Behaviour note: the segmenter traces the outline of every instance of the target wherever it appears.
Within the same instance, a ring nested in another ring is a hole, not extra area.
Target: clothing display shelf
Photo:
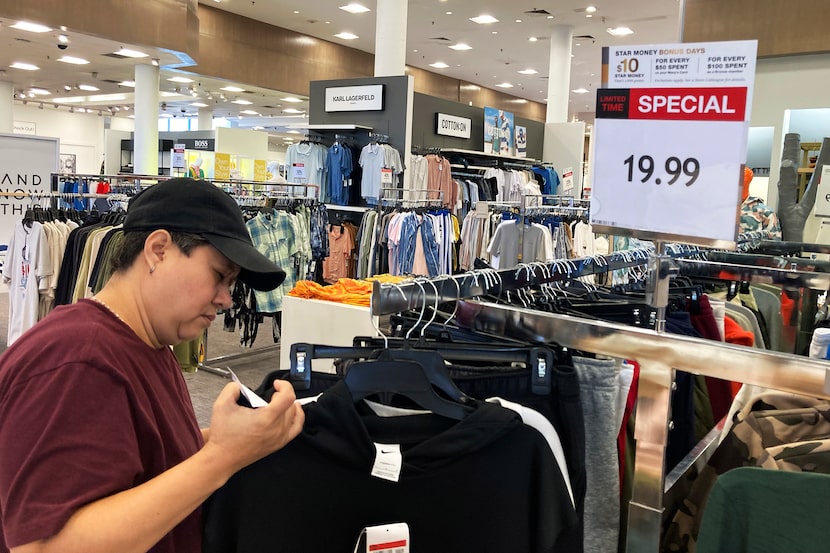
[[[658,552],[660,545],[665,484],[664,463],[670,418],[670,397],[675,369],[813,397],[830,398],[830,364],[801,356],[760,350],[678,335],[673,335],[617,324],[469,299],[502,290],[509,286],[520,287],[570,277],[549,266],[550,271],[532,270],[536,264],[497,273],[501,280],[485,276],[486,271],[396,285],[373,283],[372,310],[373,315],[385,315],[442,301],[461,300],[461,308],[472,315],[468,321],[474,329],[482,329],[512,338],[533,342],[553,342],[567,348],[639,361],[640,369],[635,432],[635,469],[627,532],[627,552],[632,553]],[[796,284],[826,290],[830,284],[830,275],[746,265],[736,271],[743,280]],[[580,274],[614,269],[611,262],[606,270],[593,258],[573,261],[586,264]],[[677,257],[700,250],[670,244],[665,246],[666,253]],[[721,275],[724,263],[711,266],[710,273]],[[712,262],[700,261],[698,266],[703,267]],[[613,258],[625,252],[619,252],[606,257]],[[676,259],[688,263],[692,260]]]
[[[481,151],[451,148],[443,148],[440,153],[446,157],[460,156],[466,159],[473,159],[476,165],[484,166],[484,162],[490,162],[487,168],[496,167],[504,167],[506,162],[512,166],[520,166],[525,168],[540,164],[540,160],[529,158],[486,153]]]

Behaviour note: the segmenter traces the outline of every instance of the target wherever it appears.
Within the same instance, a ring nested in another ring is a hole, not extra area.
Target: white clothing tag
[[[388,184],[392,184],[393,180],[393,173],[392,169],[383,168],[381,171],[381,183],[385,185]]]
[[[370,475],[383,479],[395,482],[398,482],[402,468],[402,455],[399,444],[384,444],[374,443],[376,450],[376,456],[374,464]]]
[[[235,373],[228,367],[227,369],[231,375],[234,382],[236,382],[240,387],[241,391],[253,408],[262,407],[268,405],[268,403],[240,381]]]
[[[383,525],[365,528],[366,536],[366,553],[409,553],[410,549],[409,529],[407,523],[397,523],[393,524]]]

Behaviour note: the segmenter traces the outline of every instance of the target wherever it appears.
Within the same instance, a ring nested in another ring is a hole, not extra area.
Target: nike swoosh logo
[[[381,453],[383,454],[387,454],[395,452],[395,450],[382,450],[381,448]]]

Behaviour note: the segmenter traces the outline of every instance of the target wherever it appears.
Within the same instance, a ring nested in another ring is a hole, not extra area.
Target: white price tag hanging
[[[304,180],[308,178],[307,176],[305,164],[303,163],[292,163],[290,177],[293,182],[300,180]]]
[[[393,181],[393,173],[392,169],[384,168],[381,171],[381,185],[392,185]]]
[[[359,537],[354,549],[354,553],[364,552],[367,553],[410,553],[410,531],[407,523],[394,523],[383,525],[373,526],[364,528]],[[365,543],[365,547],[361,547],[361,543]]]
[[[573,167],[568,167],[563,170],[562,177],[562,185],[563,191],[568,192],[574,190]]]

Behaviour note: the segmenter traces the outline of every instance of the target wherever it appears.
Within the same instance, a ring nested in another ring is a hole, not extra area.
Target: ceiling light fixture
[[[168,78],[167,80],[171,82],[184,83],[191,83],[195,80],[184,77],[176,76],[177,77]]]
[[[470,18],[469,19],[474,22],[478,24],[490,24],[499,22],[499,20],[494,17],[489,15],[484,14],[476,17]]]
[[[13,62],[9,67],[22,70],[31,71],[39,70],[40,69],[37,65],[30,64],[23,62]]]
[[[530,36],[528,40],[531,42],[535,42],[538,41],[538,38],[534,36],[531,37]]]
[[[134,88],[135,86],[135,82],[133,81],[123,81],[119,83],[118,82],[119,86],[129,87]]]
[[[305,113],[303,112],[305,111],[294,108],[287,108],[283,110],[282,109],[283,113],[296,114]]]
[[[371,11],[369,8],[358,3],[351,3],[338,8],[353,14],[363,13]]]
[[[114,52],[114,54],[125,57],[134,58],[140,58],[149,57],[149,55],[145,53],[135,50],[125,48],[121,48],[119,51]]]
[[[282,98],[282,102],[283,101],[291,103],[301,103],[303,100],[300,99],[295,97],[285,97],[287,98]]]
[[[29,92],[30,92],[30,95],[50,95],[51,93],[47,90],[42,89],[38,88],[31,88]]]
[[[61,44],[67,44],[69,43],[69,39],[67,35],[63,34],[59,34],[61,35],[58,35],[58,42]]]
[[[205,108],[203,107],[208,107],[208,104],[206,104],[199,102],[196,102],[189,104],[194,107]]]
[[[63,56],[56,61],[70,64],[79,65],[83,65],[88,64],[91,62],[83,58],[76,57],[72,56]]]
[[[594,6],[589,6],[585,8],[585,11],[588,13],[593,13],[597,11],[597,8]]]
[[[226,91],[231,92],[245,92],[245,90],[241,88],[233,86],[225,86],[227,87],[223,87],[220,89]]]
[[[68,85],[64,85],[64,87],[63,87],[65,91],[70,91],[72,90],[72,86]]]
[[[472,47],[465,43],[457,43],[457,44],[449,46],[450,49],[458,50],[459,51],[470,50],[473,48]]]
[[[592,18],[593,16],[593,15],[589,13],[588,15],[587,13],[585,17],[588,18]]]
[[[585,94],[589,92],[590,91],[584,88],[579,88],[571,91],[572,92],[576,94]]]
[[[242,114],[249,115],[259,115],[259,113],[253,110],[243,110],[239,112]]]
[[[429,64],[431,67],[439,69],[443,69],[449,67],[449,65],[443,62],[437,62]]]
[[[354,40],[358,38],[359,38],[359,36],[349,32],[343,32],[333,35],[344,40]]]
[[[249,101],[241,99],[235,99],[237,100],[233,100],[232,103],[240,105],[250,105],[253,103]]]
[[[501,88],[513,88],[511,87],[515,86],[508,82],[505,82],[494,85]]]
[[[608,28],[607,27],[606,31],[613,36],[617,37],[630,35],[634,33],[634,31],[627,27],[622,26],[624,27]]]
[[[151,62],[152,65],[158,67],[160,64],[160,60],[157,58],[153,58]]]
[[[525,75],[529,75],[538,74],[538,71],[529,68],[527,69],[518,71],[518,73]]]
[[[48,32],[52,30],[51,28],[43,25],[30,22],[26,21],[19,21],[10,27],[12,28],[25,31],[36,33],[43,33]]]

